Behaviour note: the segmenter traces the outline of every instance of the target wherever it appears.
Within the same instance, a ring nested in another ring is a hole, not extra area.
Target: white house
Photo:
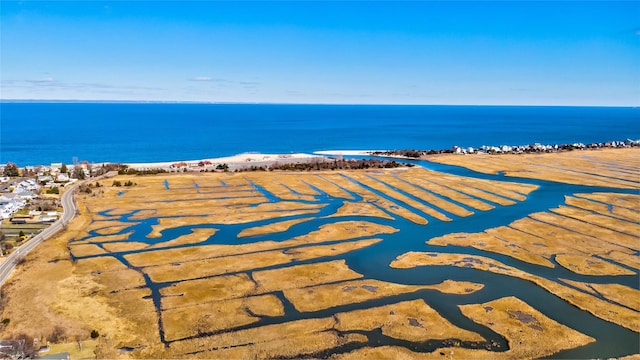
[[[20,189],[30,191],[37,190],[39,187],[35,179],[28,179],[19,183],[16,187],[16,189]]]
[[[40,175],[42,176],[38,176],[37,180],[38,182],[43,184],[49,182],[53,181],[53,178],[49,175]]]
[[[16,188],[12,193],[18,196],[22,199],[33,199],[37,197],[38,196],[31,191],[23,188]]]
[[[8,194],[0,196],[0,216],[4,219],[10,218],[13,214],[26,205],[26,200],[21,198],[14,194]]]

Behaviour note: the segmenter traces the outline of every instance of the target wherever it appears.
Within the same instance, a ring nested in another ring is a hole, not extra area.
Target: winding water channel
[[[485,343],[461,343],[462,347],[486,347],[496,351],[505,351],[509,346],[502,336],[462,315],[457,305],[481,303],[507,296],[514,296],[524,301],[551,319],[597,339],[588,345],[554,354],[553,358],[585,358],[621,356],[636,353],[640,347],[640,338],[638,334],[621,326],[602,320],[572,305],[531,282],[517,278],[479,270],[449,266],[431,266],[402,269],[390,268],[389,264],[398,256],[410,251],[469,254],[487,257],[529,273],[555,281],[560,278],[591,283],[617,283],[637,289],[640,278],[634,268],[635,275],[619,276],[589,276],[577,274],[562,267],[552,258],[554,269],[529,263],[508,256],[469,247],[427,245],[427,239],[455,232],[475,233],[494,227],[505,226],[534,212],[543,212],[563,204],[566,196],[578,193],[607,192],[638,194],[637,190],[584,186],[479,173],[461,167],[444,165],[423,161],[410,161],[429,169],[454,175],[537,185],[538,189],[527,195],[527,199],[510,206],[494,204],[495,208],[489,211],[477,211],[454,201],[449,201],[475,213],[471,216],[461,217],[443,211],[453,222],[440,221],[402,202],[363,184],[358,184],[380,197],[395,202],[429,220],[427,225],[418,224],[394,215],[395,220],[361,216],[325,217],[333,214],[347,200],[332,197],[314,187],[319,194],[314,201],[306,203],[326,204],[308,221],[294,225],[285,232],[237,238],[243,229],[291,219],[306,218],[311,215],[306,214],[233,225],[217,224],[188,225],[163,231],[160,238],[145,238],[157,221],[154,217],[143,221],[129,219],[133,214],[121,215],[119,221],[139,224],[121,230],[121,234],[133,232],[127,241],[152,244],[167,241],[188,233],[194,228],[214,228],[219,230],[206,241],[181,247],[215,244],[240,244],[267,240],[282,241],[317,230],[319,226],[340,221],[369,221],[393,227],[401,231],[392,234],[376,235],[384,241],[368,247],[336,256],[296,262],[296,265],[344,258],[349,268],[363,275],[365,279],[373,279],[407,285],[424,285],[437,284],[447,279],[480,283],[486,285],[482,290],[470,294],[458,295],[445,294],[434,290],[425,290],[359,303],[345,305],[314,312],[298,312],[281,292],[273,293],[284,303],[285,315],[278,317],[264,317],[258,322],[233,329],[249,328],[307,318],[331,317],[335,313],[395,303],[406,300],[421,299],[458,327],[479,333],[489,341]],[[368,346],[391,345],[405,346],[413,351],[431,351],[445,345],[440,340],[415,343],[386,337],[378,330],[362,333],[369,338]],[[174,283],[155,283],[145,274],[146,285],[151,289],[156,310],[160,316],[160,289]],[[145,251],[145,249],[87,257],[113,256],[132,269],[142,271],[130,265],[123,255]],[[253,184],[270,201],[282,201],[264,189]],[[348,351],[364,345],[353,344],[332,350],[339,352]],[[101,246],[100,235],[95,232],[89,233],[93,243]],[[399,189],[386,185],[399,193],[418,201],[422,201]],[[160,337],[165,344],[162,319],[159,315]],[[283,264],[254,270],[275,269],[292,265]],[[343,188],[357,200],[362,198]],[[630,269],[625,264],[615,264]]]

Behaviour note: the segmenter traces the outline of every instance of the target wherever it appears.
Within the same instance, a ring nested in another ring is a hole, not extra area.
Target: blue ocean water
[[[517,145],[539,142],[545,144],[640,139],[640,108],[590,107],[467,106],[320,105],[230,104],[135,103],[0,102],[0,163],[15,162],[20,166],[72,161],[73,157],[91,162],[139,162],[199,159],[231,155],[249,151],[272,153],[308,152],[335,149],[447,149],[452,146]]]

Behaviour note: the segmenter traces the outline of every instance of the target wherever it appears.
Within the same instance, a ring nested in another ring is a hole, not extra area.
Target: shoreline
[[[326,159],[326,157],[317,155],[303,153],[281,154],[271,154],[246,152],[230,156],[223,157],[192,160],[187,160],[160,162],[136,163],[122,163],[129,168],[137,170],[147,170],[158,169],[171,170],[194,169],[214,169],[219,166],[227,165],[230,170],[255,166],[257,167],[276,164],[299,163],[303,163]]]
[[[392,168],[403,167],[392,161],[383,161],[371,159],[342,159],[342,155],[371,157],[372,150],[330,150],[317,152],[313,154],[302,153],[282,154],[245,153],[224,157],[195,160],[172,162],[126,163],[122,165],[129,169],[139,171],[153,171],[157,170],[171,172],[202,171],[232,171],[285,169],[309,170],[313,167],[317,170],[324,169],[343,169],[360,168],[379,167]],[[411,167],[415,165],[403,164]],[[345,168],[345,163],[349,164]],[[392,164],[387,167],[387,163]],[[336,161],[340,162],[339,166]]]
[[[286,164],[307,163],[320,160],[324,161],[335,158],[339,159],[343,156],[358,156],[375,157],[404,160],[429,160],[429,158],[444,154],[459,155],[505,155],[509,154],[518,155],[530,154],[531,152],[502,151],[498,152],[490,151],[476,151],[471,153],[464,151],[446,150],[431,154],[422,154],[418,157],[408,156],[399,154],[397,150],[337,150],[327,150],[315,151],[311,154],[305,153],[279,154],[251,153],[242,153],[231,156],[197,160],[166,162],[132,163],[123,163],[129,168],[140,170],[162,169],[169,170],[206,169],[214,169],[219,165],[226,164],[230,170],[241,169],[252,167],[270,166],[276,164]],[[630,145],[617,147],[613,146],[594,147],[586,146],[571,148],[557,148],[550,151],[538,151],[537,154],[554,154],[572,151],[598,151],[610,149],[632,149],[640,147],[637,140]]]
[[[325,161],[336,157],[349,156],[361,156],[413,160],[428,160],[430,156],[445,154],[468,155],[468,154],[489,155],[545,153],[547,154],[574,151],[634,148],[640,147],[640,140],[632,140],[628,139],[624,141],[614,141],[603,143],[591,143],[586,145],[582,143],[555,145],[544,145],[538,144],[519,146],[483,146],[479,148],[462,148],[454,145],[451,149],[429,150],[418,150],[414,149],[394,150],[347,150],[335,149],[314,151],[310,153],[267,153],[245,152],[229,156],[189,160],[162,161],[150,162],[114,162],[106,161],[94,163],[82,162],[77,164],[96,167],[112,164],[120,164],[136,170],[153,170],[157,169],[170,170],[197,169],[214,169],[219,165],[226,164],[230,170],[252,167],[270,166],[276,164],[287,164],[306,163],[320,160]],[[48,164],[18,166],[19,169],[34,169],[40,167],[49,168]],[[13,162],[9,162],[0,165],[0,169]]]
[[[320,151],[314,151],[313,154],[321,155],[325,156],[372,156],[371,154],[375,152],[386,152],[391,150],[324,150]]]

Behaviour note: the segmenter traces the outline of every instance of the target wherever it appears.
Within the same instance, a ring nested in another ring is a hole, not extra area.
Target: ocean
[[[244,152],[285,153],[327,150],[398,149],[447,149],[453,146],[474,147],[485,145],[521,145],[535,143],[547,144],[580,142],[587,143],[640,138],[640,109],[628,107],[547,107],[517,106],[435,106],[236,104],[136,103],[28,102],[6,102],[0,102],[0,163],[13,162],[20,166],[49,164],[53,162],[71,163],[74,159],[92,162],[149,162],[200,159],[232,155]]]

